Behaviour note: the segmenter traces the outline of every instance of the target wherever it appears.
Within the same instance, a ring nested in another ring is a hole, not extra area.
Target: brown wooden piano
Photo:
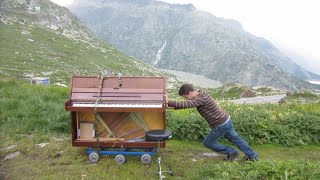
[[[166,96],[166,82],[164,77],[104,77],[82,76],[74,76],[71,80],[71,86],[70,99],[65,102],[65,109],[70,112],[71,125],[72,131],[72,145],[79,147],[106,148],[110,147],[129,148],[146,148],[165,147],[165,141],[150,141],[146,140],[146,132],[152,130],[166,130],[166,124],[165,112],[166,108],[165,104]]]

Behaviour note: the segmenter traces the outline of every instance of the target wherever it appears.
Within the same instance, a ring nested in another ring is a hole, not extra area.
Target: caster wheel
[[[122,155],[117,155],[115,158],[117,164],[123,164],[125,161],[125,157]]]
[[[144,164],[149,164],[151,161],[151,156],[148,154],[143,154],[141,157],[141,162]]]
[[[95,162],[97,162],[99,158],[99,154],[97,152],[93,152],[88,155],[90,156],[88,156],[90,161],[94,163]]]

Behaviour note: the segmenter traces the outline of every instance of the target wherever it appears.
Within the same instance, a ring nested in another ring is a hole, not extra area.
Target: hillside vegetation
[[[128,76],[133,75],[150,76],[163,75],[161,72],[130,57],[115,49],[111,45],[100,40],[93,35],[65,8],[57,5],[47,0],[42,1],[36,0],[29,1],[23,0],[19,1],[9,0],[1,2],[0,41],[0,73],[9,76],[21,78],[42,77],[49,77],[52,83],[57,83],[68,84],[69,80],[72,75],[91,75],[96,76],[102,74],[110,74],[115,73]]]

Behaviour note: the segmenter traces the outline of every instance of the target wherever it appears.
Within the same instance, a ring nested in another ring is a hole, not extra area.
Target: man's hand
[[[169,101],[167,96],[165,96],[165,105],[166,109],[175,109],[173,107],[169,107],[168,105],[168,101]]]
[[[168,98],[165,94],[165,107],[168,108]]]

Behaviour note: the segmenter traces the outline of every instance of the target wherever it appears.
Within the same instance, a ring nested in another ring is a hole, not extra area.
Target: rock
[[[287,91],[286,94],[286,96],[293,96],[294,94],[295,93],[291,91]]]
[[[55,154],[54,158],[58,158],[61,157],[61,156],[63,152],[64,151],[59,151],[59,152]]]
[[[38,148],[42,148],[49,144],[50,143],[42,143],[34,145]]]
[[[281,104],[287,103],[287,99],[285,98],[281,98],[278,103]]]
[[[20,156],[20,151],[17,151],[15,152],[5,156],[4,159],[5,160],[13,159],[14,158],[18,156],[19,154]]]
[[[61,142],[67,140],[67,138],[51,137],[53,138],[50,138],[54,141]],[[56,84],[57,84],[57,83],[56,82]],[[66,85],[66,87],[67,87],[67,86]]]
[[[202,156],[209,157],[213,157],[220,156],[216,153],[203,153]]]
[[[256,94],[253,90],[248,88],[249,89],[247,89],[243,92],[242,97],[255,97],[256,95]]]
[[[68,87],[68,86],[59,82],[58,82],[56,83],[55,84],[55,85],[64,87]]]
[[[1,150],[6,151],[12,149],[18,145],[15,144],[13,145],[7,146],[1,149]]]

